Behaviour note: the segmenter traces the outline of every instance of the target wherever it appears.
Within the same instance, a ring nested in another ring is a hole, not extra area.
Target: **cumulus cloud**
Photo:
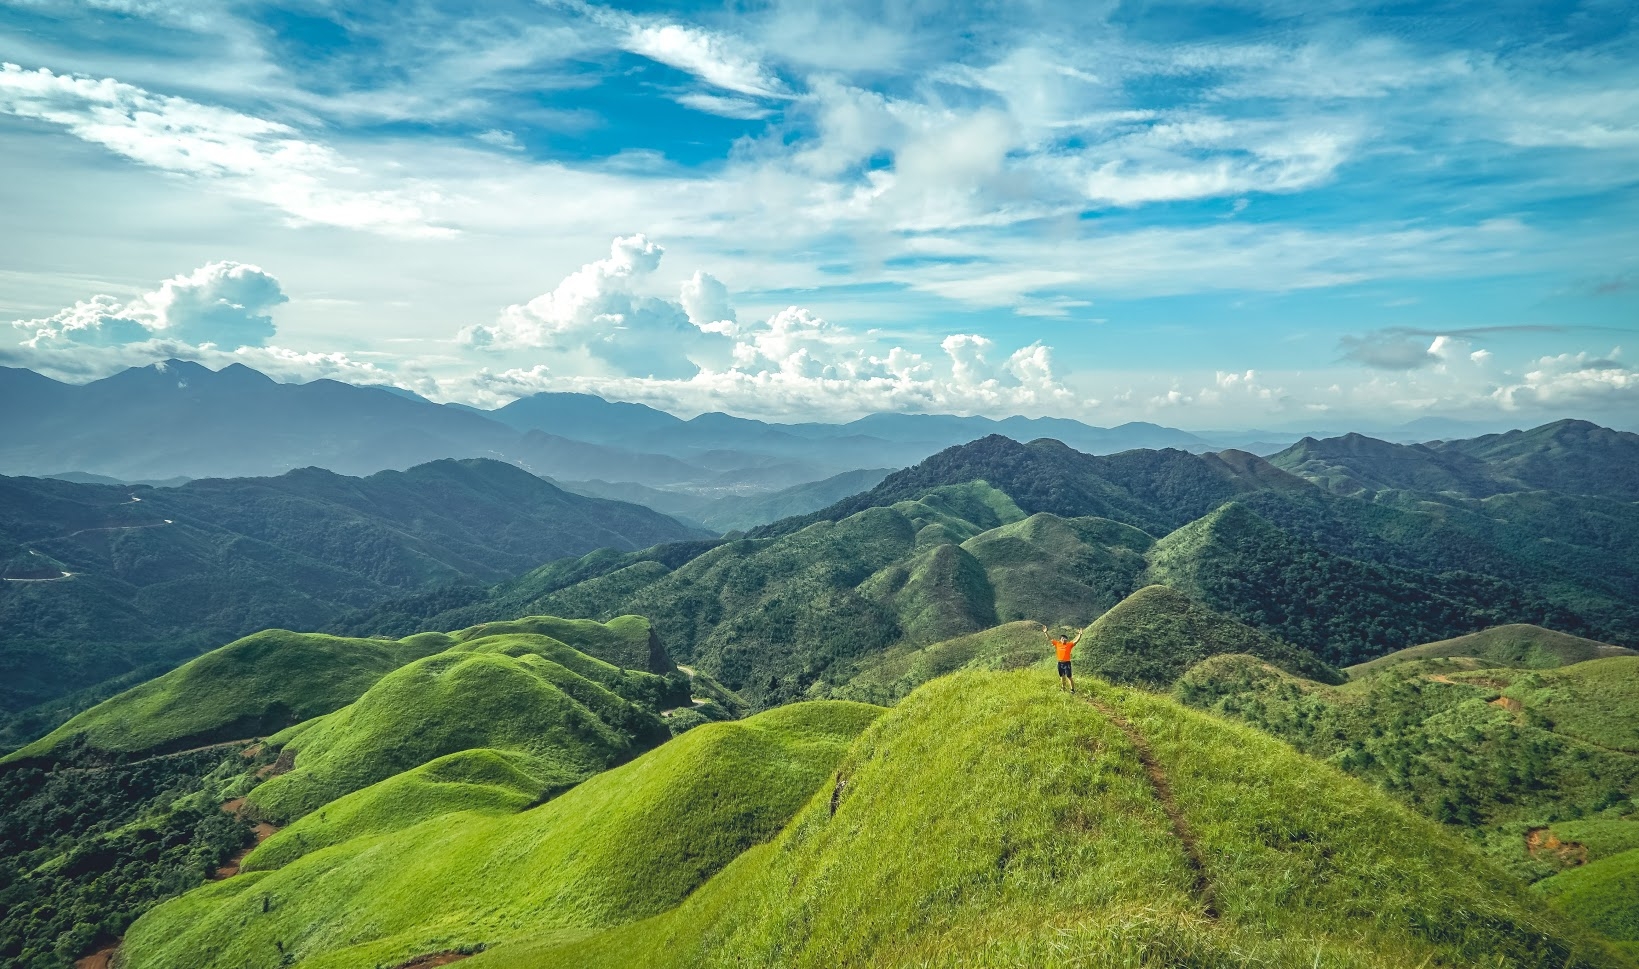
[[[177,97],[160,95],[113,79],[55,73],[45,68],[29,71],[14,63],[0,63],[0,113],[59,125],[77,137],[144,165],[188,178],[284,211],[292,220],[412,236],[449,234],[451,230],[431,224],[425,209],[433,192],[370,188],[356,167],[325,145],[305,139],[288,125]]]
[[[642,235],[616,238],[608,257],[589,263],[534,300],[505,308],[493,324],[465,328],[458,336],[469,347],[504,356],[546,351],[552,361],[481,372],[475,383],[486,399],[503,400],[545,390],[577,390],[683,410],[720,409],[786,419],[890,410],[935,410],[971,412],[1059,407],[1074,399],[1055,375],[1051,348],[1038,342],[1009,352],[998,365],[994,341],[975,334],[951,334],[937,345],[943,356],[937,364],[913,348],[879,345],[871,333],[860,333],[801,306],[790,305],[762,319],[739,319],[726,286],[711,274],[698,270],[683,282],[676,301],[642,294],[642,286],[658,269],[664,249]],[[687,366],[656,367],[652,361],[663,352]],[[583,353],[600,364],[592,373],[579,365]]]
[[[684,304],[641,294],[637,287],[659,267],[664,249],[640,234],[613,240],[609,257],[589,263],[563,280],[552,290],[524,303],[506,307],[494,323],[466,327],[457,336],[469,346],[499,350],[540,349],[583,352],[607,367],[607,372],[675,379],[694,375],[709,344],[723,339],[693,323]],[[710,286],[703,281],[690,280],[697,288]]]
[[[12,325],[27,334],[22,344],[33,349],[73,346],[114,347],[160,339],[188,345],[211,345],[228,348],[265,346],[276,333],[270,310],[288,300],[278,280],[256,266],[226,261],[209,263],[191,272],[167,279],[155,290],[122,303],[115,296],[95,295],[46,318],[14,321]]]
[[[1639,405],[1639,372],[1619,361],[1620,347],[1599,357],[1585,352],[1561,354],[1539,358],[1519,382],[1496,388],[1492,397],[1506,410],[1528,410],[1549,407],[1599,407]]]

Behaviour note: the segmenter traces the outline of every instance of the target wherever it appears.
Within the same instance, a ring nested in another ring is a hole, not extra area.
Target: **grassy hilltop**
[[[472,966],[1132,965],[1411,966],[1432,965],[1619,966],[1625,963],[1452,836],[1367,787],[1256,732],[1188,711],[1165,699],[1088,681],[1089,698],[1058,695],[1045,672],[971,672],[945,677],[916,691],[854,739],[877,715],[873,707],[801,703],[740,723],[700,728],[541,807],[510,815],[475,811],[325,848],[272,871],[245,874],[160,906],[132,928],[124,948],[129,967],[391,966],[431,952],[483,949]]]

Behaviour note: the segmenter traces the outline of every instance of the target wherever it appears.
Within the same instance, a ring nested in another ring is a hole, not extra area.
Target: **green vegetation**
[[[413,592],[500,581],[546,560],[602,548],[629,550],[699,535],[675,520],[638,506],[566,493],[519,468],[494,461],[444,461],[354,479],[311,467],[272,478],[197,480],[175,488],[78,484],[53,479],[0,478],[0,563],[10,570],[40,570],[29,562],[45,562],[75,575],[56,582],[0,582],[0,737],[24,743],[78,710],[51,703],[146,666],[149,677],[216,646],[266,628],[319,629],[345,612]]]
[[[1251,654],[1295,675],[1333,684],[1343,682],[1343,676],[1308,653],[1191,601],[1188,595],[1154,584],[1132,594],[1088,627],[1078,643],[1077,654],[1088,671],[1114,682],[1166,689],[1196,663],[1209,656],[1231,653]]]
[[[850,742],[882,712],[873,706],[824,701],[787,707],[741,722],[704,725],[539,807],[509,815],[479,812],[446,815],[386,835],[362,837],[302,856],[273,871],[247,873],[156,908],[133,927],[124,942],[128,969],[216,966],[255,969],[293,962],[312,967],[390,966],[420,954],[484,945],[545,932],[566,932],[629,921],[670,909],[736,856],[779,831],[789,817],[823,785]]]
[[[1211,607],[1312,652],[1333,665],[1346,666],[1389,651],[1497,623],[1518,608],[1518,601],[1498,583],[1476,575],[1423,573],[1349,559],[1295,539],[1242,504],[1230,503],[1158,541],[1149,554],[1149,581],[1168,585]]]
[[[1639,850],[1629,850],[1614,857],[1581,867],[1572,868],[1538,883],[1534,887],[1553,902],[1557,908],[1619,943],[1631,956],[1639,957],[1639,904]]]
[[[521,966],[1142,966],[1409,967],[1435,965],[1615,966],[1624,964],[1450,835],[1360,784],[1259,733],[1184,710],[1164,699],[1088,682],[1096,701],[1124,717],[1126,728],[1090,703],[1058,693],[1046,672],[966,673],[937,680],[907,697],[854,745],[827,782],[773,842],[745,853],[671,912],[581,938],[544,933],[530,944],[496,944],[471,960],[473,969]],[[1145,758],[1171,794],[1160,794]]]
[[[839,676],[840,684],[830,692],[834,697],[886,705],[896,702],[924,683],[962,669],[1014,670],[1042,662],[1050,655],[1050,647],[1039,627],[1033,622],[1017,621],[980,632],[921,647],[902,645],[862,659],[847,674]]]
[[[252,793],[248,803],[261,815],[280,822],[294,820],[335,799],[451,753],[478,748],[495,748],[528,756],[529,768],[544,788],[559,792],[665,739],[669,734],[656,712],[663,705],[688,704],[687,680],[619,669],[539,633],[515,631],[534,627],[565,628],[555,621],[527,620],[466,631],[463,643],[384,675],[353,703],[319,720],[286,742],[285,749],[296,753],[294,769],[271,779]],[[647,632],[647,624],[639,620],[625,625]]]
[[[1618,657],[1547,670],[1474,669],[1472,659],[1413,660],[1390,665],[1336,688],[1295,678],[1249,656],[1223,656],[1204,661],[1178,681],[1173,693],[1185,703],[1248,722],[1375,785],[1432,818],[1462,828],[1494,858],[1525,879],[1543,878],[1568,863],[1566,857],[1528,847],[1529,831],[1577,819],[1612,821],[1631,811],[1639,789],[1639,757],[1620,745],[1633,742],[1634,704],[1639,701],[1639,657]]]
[[[114,753],[158,752],[261,736],[341,707],[354,700],[385,673],[451,645],[453,640],[434,634],[399,641],[361,640],[269,629],[216,649],[169,673],[135,687],[83,712],[45,737],[13,753],[7,760],[46,756],[70,740],[81,740],[92,750]]]
[[[1528,668],[1551,668],[1580,663],[1590,659],[1633,654],[1630,650],[1526,624],[1510,624],[1401,650],[1350,668],[1347,672],[1353,677],[1362,676],[1396,663],[1423,659],[1465,657],[1483,661],[1487,665]]]
[[[50,768],[25,764],[0,771],[0,964],[21,969],[66,969],[75,958],[120,935],[132,921],[157,902],[193,888],[250,839],[249,825],[218,809],[217,799],[233,776],[256,763],[241,757],[238,750],[185,753],[113,766],[73,742],[62,763]]]
[[[446,755],[330,802],[283,829],[255,849],[243,862],[244,871],[276,869],[306,854],[356,838],[396,832],[437,816],[463,811],[510,815],[535,804],[557,779],[542,775],[529,755],[486,749],[472,749]]]

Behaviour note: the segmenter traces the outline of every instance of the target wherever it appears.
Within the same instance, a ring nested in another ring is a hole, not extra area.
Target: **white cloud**
[[[690,92],[676,96],[673,100],[684,106],[705,113],[741,120],[761,120],[773,114],[773,110],[754,100],[740,97],[727,97],[700,92]]]
[[[470,346],[500,350],[537,348],[566,352],[581,351],[612,373],[650,375],[663,378],[684,378],[700,370],[697,358],[713,342],[723,339],[694,325],[682,304],[640,294],[636,286],[658,268],[664,249],[641,235],[615,238],[608,258],[589,263],[560,282],[552,291],[504,309],[494,324],[466,327],[458,338]]]
[[[75,136],[148,167],[178,175],[275,208],[297,221],[413,236],[449,234],[451,230],[431,224],[425,209],[432,192],[368,188],[358,169],[323,144],[303,139],[288,125],[176,97],[158,95],[113,79],[57,74],[46,68],[30,71],[10,62],[0,64],[0,113],[62,126]]]
[[[502,129],[488,129],[474,136],[483,143],[508,151],[521,152],[524,148],[513,131]]]
[[[288,300],[277,279],[257,267],[233,262],[211,262],[189,273],[166,279],[157,289],[123,303],[113,296],[97,295],[45,318],[13,321],[13,326],[29,334],[23,344],[36,349],[77,345],[111,347],[162,339],[189,345],[209,344],[227,348],[265,346],[276,331],[269,311]]]
[[[714,87],[754,97],[778,97],[784,94],[785,86],[771,70],[762,64],[748,46],[732,37],[677,23],[644,23],[633,20],[626,28],[623,45],[628,50],[695,76]]]

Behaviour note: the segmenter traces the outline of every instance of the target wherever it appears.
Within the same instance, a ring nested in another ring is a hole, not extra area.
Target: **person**
[[[1081,633],[1077,633],[1073,639],[1067,639],[1062,635],[1056,637],[1052,636],[1045,624],[1038,623],[1043,632],[1048,634],[1056,653],[1058,664],[1058,671],[1061,681],[1061,690],[1067,690],[1071,695],[1075,693],[1071,661],[1072,651],[1079,641]]]

